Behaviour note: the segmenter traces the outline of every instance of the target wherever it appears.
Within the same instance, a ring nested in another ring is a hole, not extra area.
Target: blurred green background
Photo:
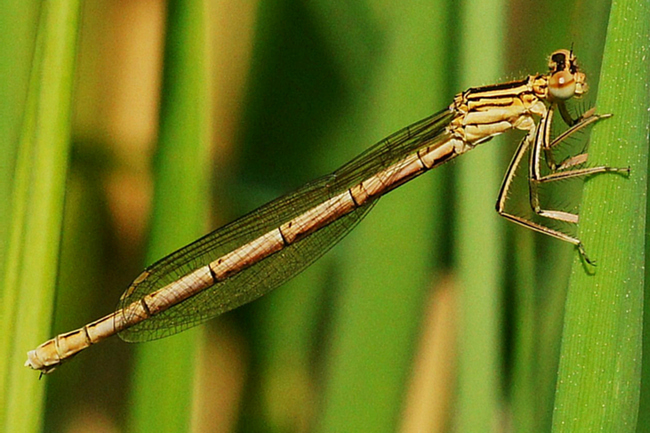
[[[346,1],[209,2],[97,0],[82,4],[74,90],[70,165],[65,183],[65,204],[52,335],[74,329],[111,312],[121,294],[143,267],[190,241],[276,197],[333,170],[390,133],[448,106],[457,91],[546,71],[547,55],[556,49],[573,47],[593,89],[584,106],[594,103],[610,8],[608,1]],[[206,432],[510,432],[550,431],[566,290],[575,249],[500,220],[493,209],[501,179],[521,134],[512,132],[384,197],[359,227],[315,265],[273,293],[186,334],[140,345],[129,345],[115,338],[93,347],[35,385],[45,392],[45,404],[40,414],[43,432],[187,431]],[[39,14],[39,2],[8,2],[2,17],[0,142],[3,146],[1,196],[11,197],[13,174]],[[10,229],[4,216],[0,224],[0,246],[4,255]],[[0,215],[10,215],[13,202],[2,199]],[[176,151],[183,139],[190,144],[188,152]],[[26,334],[30,347],[41,342]]]

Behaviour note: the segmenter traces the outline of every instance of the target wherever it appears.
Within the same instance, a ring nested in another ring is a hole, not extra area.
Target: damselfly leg
[[[574,178],[584,177],[596,174],[610,172],[620,172],[629,173],[629,168],[619,168],[607,166],[601,166],[577,168],[587,162],[588,156],[586,152],[568,157],[560,164],[556,164],[553,155],[553,150],[570,137],[599,121],[611,117],[611,114],[596,114],[594,107],[574,121],[568,120],[566,115],[561,116],[570,127],[553,139],[551,139],[551,128],[553,116],[556,107],[552,106],[541,118],[537,126],[532,126],[520,144],[508,169],[498,196],[496,207],[498,213],[507,219],[534,230],[568,242],[575,245],[583,258],[588,263],[594,266],[595,262],[589,258],[580,239],[574,235],[566,233],[543,223],[507,211],[506,206],[514,177],[526,152],[530,150],[528,179],[530,207],[536,215],[546,218],[576,225],[579,221],[578,213],[543,208],[540,203],[538,187],[542,184]],[[545,163],[549,170],[549,174],[542,174],[541,163]],[[565,104],[558,104],[561,113],[566,110]]]

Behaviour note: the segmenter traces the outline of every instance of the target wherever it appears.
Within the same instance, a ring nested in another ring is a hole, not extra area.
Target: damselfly
[[[585,74],[579,71],[573,51],[559,49],[550,56],[548,73],[528,76],[522,80],[470,89],[457,95],[448,108],[403,129],[380,142],[334,172],[265,205],[160,260],[145,270],[122,295],[118,310],[79,329],[53,338],[29,353],[26,366],[49,373],[64,361],[91,345],[117,333],[126,341],[146,341],[174,334],[259,298],[301,271],[335,244],[363,218],[381,196],[425,172],[442,164],[508,130],[517,129],[528,132],[518,148],[507,172],[497,199],[497,211],[503,216],[522,225],[573,244],[589,263],[582,244],[577,236],[507,211],[506,204],[515,173],[526,152],[530,153],[528,182],[532,210],[538,217],[573,224],[578,222],[578,213],[542,208],[537,191],[540,184],[606,172],[627,170],[604,166],[584,167],[588,154],[581,153],[556,164],[553,159],[553,150],[568,137],[609,115],[599,115],[592,109],[573,120],[565,104],[568,99],[582,96],[587,90]],[[555,139],[551,140],[551,121],[557,110],[569,128]]]

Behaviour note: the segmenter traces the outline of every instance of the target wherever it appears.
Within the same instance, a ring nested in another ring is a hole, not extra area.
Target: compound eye
[[[552,75],[549,80],[548,87],[550,95],[553,99],[560,100],[567,100],[576,95],[576,82],[574,78],[574,75],[566,71],[560,71],[553,74]]]
[[[567,56],[564,50],[560,50],[555,52],[551,55],[551,62],[548,64],[552,71],[558,71],[566,69],[566,64]]]

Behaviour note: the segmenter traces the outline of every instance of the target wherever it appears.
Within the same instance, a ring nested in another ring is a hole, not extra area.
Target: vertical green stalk
[[[202,2],[176,0],[168,2],[159,141],[154,167],[155,188],[149,248],[147,259],[148,264],[204,234],[208,214],[209,192],[209,88],[208,81],[206,4]],[[137,346],[131,398],[130,430],[140,432],[187,432],[190,426],[194,375],[200,332],[193,330],[172,337]]]
[[[596,125],[590,149],[591,164],[605,164],[616,167],[631,167],[630,178],[619,175],[598,175],[588,181],[585,190],[581,215],[581,236],[590,256],[598,260],[596,269],[587,266],[575,258],[567,301],[552,431],[605,431],[628,432],[635,431],[638,409],[640,387],[645,248],[645,224],[650,93],[649,89],[650,69],[650,6],[647,2],[632,0],[614,0],[611,10],[597,105],[599,112],[613,113],[614,117]]]
[[[342,273],[340,293],[333,319],[331,342],[328,354],[321,410],[316,432],[395,432],[399,421],[424,299],[432,272],[429,261],[431,251],[440,240],[439,232],[431,228],[437,225],[435,217],[441,206],[432,202],[441,183],[440,173],[430,173],[384,197],[351,236],[347,259]],[[379,28],[382,52],[376,52],[372,66],[375,72],[369,84],[360,89],[356,107],[350,111],[358,115],[350,128],[365,129],[355,141],[362,150],[387,133],[425,116],[446,103],[444,93],[447,89],[442,72],[450,51],[446,39],[439,36],[449,17],[445,2],[420,1],[389,4],[373,3],[374,18],[385,26]]]
[[[2,8],[3,12],[0,16],[0,81],[0,155],[0,214],[7,217],[0,219],[0,275],[3,275],[10,228],[11,198],[14,182],[14,171],[18,148],[20,129],[29,79],[29,72],[36,34],[35,30],[38,20],[39,2],[31,0],[22,2],[4,2]],[[0,289],[0,303],[3,296]]]
[[[491,431],[495,424],[500,397],[500,357],[499,338],[500,326],[499,309],[501,268],[503,253],[501,227],[494,209],[495,191],[499,191],[502,143],[501,139],[496,139],[464,157],[458,164],[458,249],[457,253],[459,284],[459,328],[460,337],[458,343],[458,397],[455,423],[459,431]],[[503,73],[505,3],[500,0],[487,1],[470,1],[463,3],[460,26],[462,33],[459,62],[462,73],[460,88],[496,81]]]
[[[513,317],[513,351],[505,365],[511,365],[508,385],[511,401],[513,428],[519,432],[546,431],[550,429],[560,347],[560,341],[568,281],[575,249],[566,243],[508,223],[508,230],[513,232],[516,239],[510,254],[515,256],[514,286],[508,288],[514,299],[511,309]],[[589,1],[589,13],[585,13],[584,4],[575,1],[547,0],[540,4],[522,1],[511,10],[516,10],[518,15],[511,31],[517,31],[528,36],[512,38],[511,44],[517,44],[511,51],[509,61],[516,64],[515,70],[524,70],[530,72],[545,72],[544,56],[557,49],[574,47],[580,66],[587,75],[587,80],[591,89],[587,97],[573,105],[585,110],[588,104],[594,104],[610,6],[609,0]],[[517,23],[534,23],[540,15],[542,9],[544,18],[539,26],[525,27]],[[504,268],[507,275],[511,275],[511,261],[507,261]],[[527,202],[527,191],[522,191],[522,205]],[[533,240],[540,260],[536,261],[533,252]],[[551,186],[554,191],[561,192],[564,185]],[[525,175],[526,170],[523,166],[520,175]]]
[[[31,432],[40,429],[45,382],[38,382],[38,375],[24,367],[26,352],[49,337],[56,280],[62,216],[70,141],[70,111],[80,7],[80,2],[76,0],[42,3],[29,87],[16,164],[12,197],[11,223],[5,272],[3,276],[0,353],[0,426],[0,430]]]

